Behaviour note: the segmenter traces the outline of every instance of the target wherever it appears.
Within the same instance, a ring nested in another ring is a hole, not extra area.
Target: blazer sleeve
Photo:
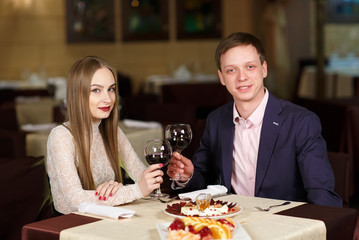
[[[324,205],[342,207],[342,201],[339,195],[334,192],[335,182],[334,175],[330,163],[328,159],[326,145],[325,141],[321,135],[321,126],[319,118],[315,114],[308,112],[298,124],[296,131],[297,131],[296,138],[297,160],[304,187],[307,192],[307,198],[309,203]]]

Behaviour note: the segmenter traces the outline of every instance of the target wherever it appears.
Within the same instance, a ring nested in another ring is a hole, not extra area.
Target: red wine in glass
[[[171,158],[172,153],[172,149],[171,146],[167,140],[164,140],[157,139],[153,140],[147,141],[144,151],[145,156],[146,160],[150,165],[162,163],[163,165],[167,165],[169,162]],[[156,192],[150,194],[149,197],[151,198],[155,198],[166,197],[170,195],[161,193],[160,187],[154,191]]]
[[[183,150],[188,146],[191,140],[189,137],[185,136],[178,137],[174,136],[173,137],[167,138],[172,147],[173,151],[176,151],[180,153]]]
[[[146,160],[150,165],[155,164],[157,164],[162,163],[164,166],[168,164],[171,158],[171,155],[169,154],[150,154],[145,156]]]
[[[176,151],[181,154],[182,150],[184,150],[190,143],[192,139],[192,132],[191,128],[189,124],[171,124],[166,127],[165,133],[165,137],[171,145],[173,151]],[[178,174],[180,175],[174,179],[176,180],[181,180],[182,178],[181,174]]]

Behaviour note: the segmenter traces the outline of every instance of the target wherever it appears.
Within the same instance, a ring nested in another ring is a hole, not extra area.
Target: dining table
[[[358,68],[345,68],[331,67],[327,66],[324,70],[325,78],[325,87],[324,96],[326,99],[335,98],[342,98],[359,97],[359,72]],[[305,66],[302,72],[300,78],[298,93],[298,97],[303,98],[309,98],[313,99],[316,98],[316,66]]]
[[[54,121],[53,116],[53,108],[58,105],[60,105],[60,101],[50,97],[45,97],[33,96],[31,97],[18,97],[15,104],[16,114],[19,127],[20,129],[22,125],[29,124],[36,124],[51,123]]]
[[[219,200],[237,204],[241,210],[230,216],[236,223],[235,231],[241,231],[233,234],[234,239],[314,239],[352,239],[357,215],[356,209],[323,206],[291,201],[290,204],[272,208],[268,211],[259,211],[255,206],[265,207],[283,203],[283,200],[228,194],[213,198]],[[22,228],[22,240],[33,240],[37,239],[50,240],[58,239],[63,240],[90,239],[140,239],[144,240],[151,239],[167,239],[167,226],[178,216],[169,214],[165,210],[167,206],[184,200],[175,200],[164,204],[156,199],[143,198],[117,207],[135,211],[134,215],[129,218],[121,218],[117,219],[90,214],[76,212],[28,224]]]

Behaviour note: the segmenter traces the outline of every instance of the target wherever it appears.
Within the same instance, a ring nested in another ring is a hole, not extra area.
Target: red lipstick
[[[105,112],[106,112],[110,111],[111,107],[109,106],[107,107],[99,107],[99,109]]]

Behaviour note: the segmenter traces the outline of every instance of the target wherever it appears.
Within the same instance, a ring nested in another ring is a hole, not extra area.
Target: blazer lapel
[[[260,141],[258,153],[257,165],[256,176],[255,191],[255,195],[257,195],[266,173],[267,169],[269,163],[275,146],[277,137],[283,120],[279,115],[282,110],[282,108],[279,100],[270,94],[269,97],[264,116],[262,126]]]
[[[220,135],[221,143],[221,147],[222,151],[220,159],[221,159],[222,178],[224,181],[223,185],[225,185],[228,189],[228,191],[230,191],[231,185],[232,165],[233,155],[233,142],[234,134],[233,111],[233,103],[228,105],[231,107],[226,108],[226,112],[222,115],[222,125]]]

